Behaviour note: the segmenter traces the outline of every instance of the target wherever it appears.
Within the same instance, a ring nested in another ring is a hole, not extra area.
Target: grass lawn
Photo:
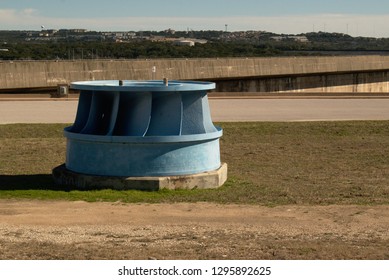
[[[389,203],[389,121],[360,121],[356,122],[307,122],[285,123],[258,122],[240,123],[218,123],[225,130],[221,142],[222,161],[228,163],[229,180],[222,188],[212,190],[172,191],[147,192],[102,190],[98,191],[70,191],[62,189],[54,184],[51,177],[51,169],[65,161],[66,141],[61,132],[66,125],[58,124],[32,124],[0,125],[0,198],[54,199],[98,201],[149,202],[192,202],[205,201],[221,203],[239,203],[265,205],[271,206],[289,204],[325,205],[332,204],[361,204],[376,205]]]

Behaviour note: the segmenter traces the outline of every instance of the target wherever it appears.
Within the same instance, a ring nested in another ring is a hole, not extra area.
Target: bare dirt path
[[[51,201],[34,201],[0,200],[0,259],[389,259],[389,206],[283,206],[271,208],[247,205],[220,205],[207,203],[183,204],[136,204]]]

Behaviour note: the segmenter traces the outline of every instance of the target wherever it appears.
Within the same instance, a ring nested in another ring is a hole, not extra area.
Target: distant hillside
[[[32,60],[51,59],[131,59],[156,58],[182,58],[205,57],[238,57],[299,55],[376,54],[385,55],[389,53],[389,38],[379,38],[353,37],[346,34],[338,33],[315,32],[303,34],[278,34],[262,31],[243,31],[239,32],[209,31],[196,31],[192,30],[182,31],[167,30],[158,32],[152,31],[101,32],[89,31],[82,29],[63,29],[61,30],[22,31],[0,31],[0,60],[34,59]]]

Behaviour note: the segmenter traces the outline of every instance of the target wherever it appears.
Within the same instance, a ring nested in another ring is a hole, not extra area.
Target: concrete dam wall
[[[331,56],[326,57],[296,57],[252,58],[193,59],[122,60],[33,61],[0,61],[0,89],[36,88],[41,87],[55,87],[59,84],[68,84],[75,81],[98,80],[146,80],[167,78],[171,80],[196,80],[215,81],[217,85],[217,90],[222,91],[288,92],[301,91],[328,92],[344,91],[353,92],[387,92],[389,88],[389,56]]]
[[[301,75],[294,75],[278,77],[264,77],[217,81],[216,92],[269,92],[292,93],[302,92],[317,93],[389,93],[389,71],[384,71],[368,72],[340,73],[336,74],[331,73],[325,74]]]

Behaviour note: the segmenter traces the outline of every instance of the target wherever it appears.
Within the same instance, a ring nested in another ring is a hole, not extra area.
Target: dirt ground
[[[0,259],[187,259],[389,259],[389,206],[283,206],[271,208],[258,206],[240,205],[222,205],[206,203],[184,204],[144,204],[98,203],[55,201],[36,201],[0,200]]]

